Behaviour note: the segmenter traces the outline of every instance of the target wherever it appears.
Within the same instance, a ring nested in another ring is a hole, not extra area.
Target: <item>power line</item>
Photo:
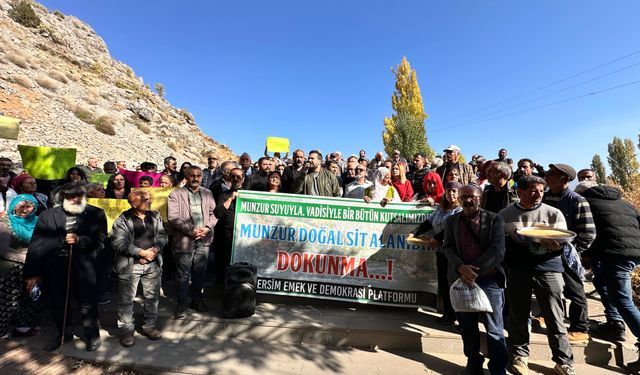
[[[621,57],[606,62],[594,67],[567,77],[542,86],[537,88],[504,100],[499,102],[473,111],[464,115],[451,119],[440,122],[441,124],[453,122],[467,117],[486,110],[512,101],[547,88],[558,84],[579,76],[590,72],[619,61],[635,55],[640,54],[640,50],[637,50]]]
[[[508,107],[492,112],[485,114],[474,120],[469,121],[475,121],[484,119],[492,116],[526,104],[534,102],[559,93],[566,91],[571,89],[594,81],[611,75],[640,65],[640,62],[639,62],[621,68],[581,82],[575,84],[552,92],[547,94],[542,95]],[[434,130],[439,129],[443,127],[436,127]]]
[[[436,133],[452,129],[469,126],[484,122],[503,118],[508,117],[522,113],[531,111],[543,108],[550,106],[580,99],[586,97],[595,95],[606,92],[625,87],[640,83],[640,79],[635,81],[629,82],[600,90],[581,95],[566,99],[534,107],[529,108],[503,115],[497,116],[490,118],[480,120],[473,122],[452,126],[451,127],[432,130],[428,133]]]

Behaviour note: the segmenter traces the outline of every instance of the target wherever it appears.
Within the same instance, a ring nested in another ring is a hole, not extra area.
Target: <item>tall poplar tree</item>
[[[635,149],[635,145],[631,139],[624,139],[624,141],[617,137],[614,137],[612,143],[608,143],[608,162],[611,170],[611,174],[610,178],[625,191],[632,191],[637,188],[638,178],[638,170],[640,166],[636,157]]]
[[[396,78],[395,89],[391,99],[394,112],[393,116],[384,118],[384,130],[382,136],[386,152],[390,155],[396,149],[400,151],[401,155],[407,158],[412,158],[414,154],[419,152],[424,153],[430,158],[434,157],[434,152],[428,144],[424,123],[427,117],[425,112],[415,69],[411,69],[409,62],[404,56],[401,62],[396,68],[391,69]]]
[[[600,184],[606,184],[606,173],[604,165],[599,155],[595,154],[592,159],[591,166],[591,168],[595,171],[596,181]]]

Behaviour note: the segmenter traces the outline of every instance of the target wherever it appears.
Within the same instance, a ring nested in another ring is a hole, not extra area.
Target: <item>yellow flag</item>
[[[273,137],[267,137],[267,152],[289,152],[289,139],[287,138]]]
[[[131,208],[131,207],[127,199],[99,198],[87,198],[87,203],[100,208],[104,210],[107,218],[108,231],[110,234],[114,222],[121,214]],[[162,217],[163,222],[167,223],[168,204],[167,206],[168,195],[177,188],[171,187],[166,188],[136,188],[131,190],[140,190],[147,191],[151,196],[152,202],[151,210],[159,211]]]
[[[168,205],[167,203],[169,194],[176,189],[175,187],[159,188],[150,187],[148,188],[136,188],[131,190],[142,190],[147,192],[150,194],[152,201],[151,209],[160,212],[164,223],[168,221],[167,217],[168,209]]]
[[[48,180],[63,179],[67,170],[76,164],[76,148],[56,148],[40,146],[36,146],[18,145],[18,149],[23,163],[23,168],[33,177],[39,179]]]
[[[20,121],[19,119],[0,115],[0,138],[10,139],[17,140],[18,138]]]
[[[131,208],[130,205],[126,199],[119,199],[97,198],[87,198],[87,203],[94,206],[98,207],[104,210],[107,218],[107,225],[109,235],[111,232],[114,221],[119,217],[121,213]]]

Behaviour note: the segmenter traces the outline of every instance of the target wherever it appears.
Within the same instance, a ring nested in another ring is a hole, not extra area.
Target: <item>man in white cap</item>
[[[464,185],[471,184],[475,184],[476,178],[472,166],[466,163],[460,163],[458,162],[460,155],[460,148],[455,145],[450,145],[443,150],[443,158],[444,164],[436,169],[436,173],[440,175],[444,182],[447,173],[452,169],[457,169],[460,181],[458,181]]]

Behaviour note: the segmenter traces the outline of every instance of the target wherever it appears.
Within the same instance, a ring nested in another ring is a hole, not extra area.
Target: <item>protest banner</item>
[[[87,198],[87,203],[97,207],[101,208],[105,211],[107,218],[108,231],[110,234],[113,223],[121,213],[131,208],[130,204],[128,203],[127,199],[97,198]],[[167,203],[168,195],[177,188],[171,187],[167,188],[137,188],[131,190],[141,190],[149,192],[152,200],[151,210],[159,211],[162,217],[163,222],[167,222]]]
[[[268,152],[289,152],[289,139],[287,138],[273,137],[267,137],[266,144],[267,153]]]
[[[176,189],[175,187],[159,188],[137,188],[131,190],[141,190],[146,191],[150,194],[152,201],[151,209],[160,212],[163,222],[167,222],[168,205],[167,202],[169,194]]]
[[[112,174],[102,173],[90,173],[87,177],[89,182],[97,182],[102,184],[105,188],[107,187],[107,183]]]
[[[248,262],[258,267],[258,293],[289,295],[397,306],[432,306],[437,289],[435,254],[430,248],[409,244],[406,239],[407,234],[424,221],[433,208],[418,203],[389,203],[385,208],[376,203],[368,204],[361,200],[241,191],[237,197],[232,262]]]
[[[123,175],[131,187],[139,187],[139,181],[140,177],[145,176],[150,176],[153,180],[153,184],[150,186],[159,187],[159,180],[163,173],[147,172],[135,171],[131,171],[123,169],[119,169],[119,173]]]
[[[49,180],[63,179],[67,170],[75,165],[76,159],[76,149],[72,148],[56,148],[40,146],[36,146],[18,145],[18,149],[23,163],[23,169],[36,179]]]
[[[118,217],[121,213],[131,208],[130,205],[126,199],[96,198],[87,198],[87,203],[91,205],[95,206],[104,210],[107,218],[107,231],[110,235],[112,229],[113,223]]]
[[[0,115],[0,138],[16,140],[18,139],[19,131],[20,120],[16,118]]]

